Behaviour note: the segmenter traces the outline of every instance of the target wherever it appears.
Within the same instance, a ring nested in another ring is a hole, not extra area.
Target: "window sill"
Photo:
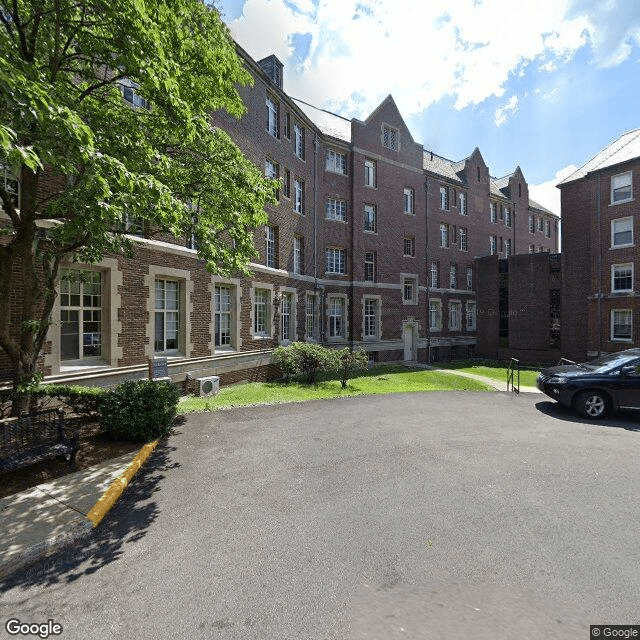
[[[623,200],[621,200],[614,202],[610,202],[609,205],[610,207],[618,205],[627,203],[632,202],[634,201],[634,197]]]
[[[616,245],[612,245],[610,248],[610,250],[620,249],[625,248],[634,247],[635,245],[635,243],[628,243],[630,244]]]
[[[268,335],[253,335],[252,338],[254,340],[260,341],[264,341],[271,340],[272,338],[272,336]]]
[[[75,360],[77,361],[63,361],[67,364],[60,364],[60,373],[70,373],[78,371],[87,372],[111,368],[110,365],[101,360],[99,361],[94,360],[87,362]]]
[[[611,342],[620,343],[632,343],[632,339],[628,338],[611,338]]]

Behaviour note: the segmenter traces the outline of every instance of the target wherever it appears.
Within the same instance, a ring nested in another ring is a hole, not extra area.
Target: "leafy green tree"
[[[337,370],[341,378],[341,388],[346,388],[348,380],[351,378],[354,371],[365,369],[367,367],[368,359],[365,350],[352,351],[349,347],[345,347],[337,352]]]
[[[238,118],[245,110],[235,86],[252,81],[237,56],[234,45],[216,10],[197,0],[0,0],[0,164],[19,178],[19,208],[4,181],[0,181],[0,202],[9,223],[0,223],[0,343],[13,365],[14,412],[27,405],[22,392],[35,379],[37,358],[46,337],[62,263],[71,262],[96,263],[105,254],[133,250],[130,238],[124,232],[123,219],[142,223],[147,234],[170,233],[177,237],[194,234],[199,254],[209,270],[222,274],[247,270],[248,261],[255,255],[252,230],[266,222],[264,204],[273,198],[274,186],[247,160],[225,132],[210,126],[210,113],[221,109]],[[8,303],[16,289],[23,290],[17,315]]]

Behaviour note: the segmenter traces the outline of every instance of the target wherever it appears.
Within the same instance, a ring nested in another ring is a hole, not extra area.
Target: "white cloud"
[[[583,15],[565,18],[571,0],[542,0],[520,3],[514,12],[512,0],[488,0],[478,3],[468,0],[429,0],[318,0],[317,7],[309,0],[247,0],[241,17],[229,25],[236,40],[257,60],[274,52],[285,63],[285,91],[320,106],[327,106],[349,116],[366,117],[388,93],[392,93],[402,113],[408,116],[418,114],[431,104],[446,96],[451,97],[457,109],[481,103],[491,96],[502,97],[510,76],[528,73],[530,63],[536,60],[551,66],[554,58],[569,59],[585,42],[585,30],[590,24]],[[290,36],[311,33],[311,45],[307,58],[300,63],[294,54]]]
[[[497,127],[501,126],[507,120],[509,116],[516,112],[518,103],[518,97],[514,94],[506,103],[497,109],[496,109],[494,121]]]
[[[561,213],[561,204],[560,191],[556,186],[563,180],[576,171],[578,167],[574,165],[569,165],[558,170],[555,175],[551,180],[535,185],[529,183],[529,194],[534,201],[560,216]]]

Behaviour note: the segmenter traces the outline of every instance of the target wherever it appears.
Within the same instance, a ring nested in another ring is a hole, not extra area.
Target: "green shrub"
[[[289,347],[297,359],[299,371],[306,375],[308,384],[315,384],[318,371],[323,370],[336,369],[336,352],[314,343],[295,342]]]
[[[31,394],[39,400],[47,398],[55,398],[74,413],[79,416],[90,418],[97,416],[100,412],[101,403],[107,391],[100,387],[91,387],[75,385],[43,385],[36,387]]]
[[[115,439],[137,442],[149,441],[168,434],[172,426],[177,410],[177,405],[180,395],[177,387],[170,382],[162,381],[140,380],[142,381],[127,381],[119,385],[113,390],[105,394],[100,407],[99,423],[106,433]]]
[[[365,350],[352,351],[348,346],[336,352],[337,358],[337,370],[341,378],[341,388],[346,388],[349,379],[354,371],[367,368],[368,358]]]
[[[289,347],[279,346],[273,352],[273,357],[275,364],[280,368],[285,383],[289,383],[291,376],[295,375],[298,371],[298,359],[293,350]]]

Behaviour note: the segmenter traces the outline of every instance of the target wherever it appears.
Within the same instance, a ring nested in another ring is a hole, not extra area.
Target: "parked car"
[[[640,409],[640,349],[635,348],[599,357],[586,363],[570,364],[543,369],[537,379],[537,387],[548,396],[573,409],[586,418],[595,419],[622,408]]]

